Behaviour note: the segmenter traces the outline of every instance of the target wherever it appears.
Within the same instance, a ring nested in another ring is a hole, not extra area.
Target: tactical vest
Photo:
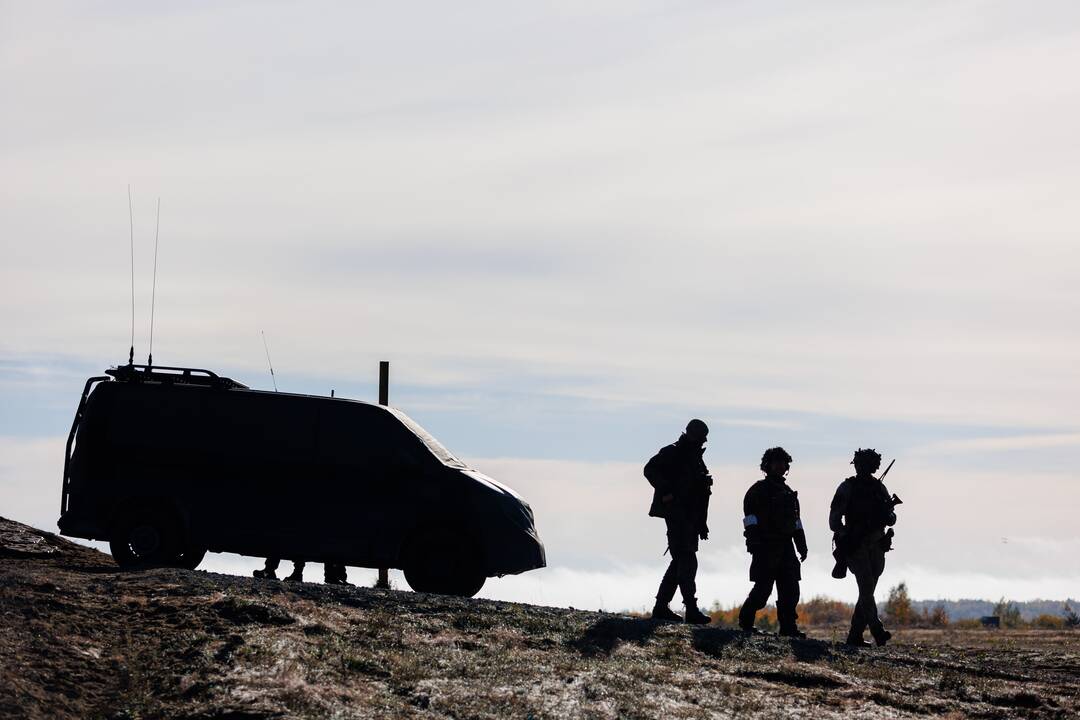
[[[785,484],[771,481],[762,481],[765,488],[765,516],[762,520],[762,530],[766,535],[784,538],[791,538],[797,529],[798,511],[797,493]]]
[[[862,538],[883,530],[885,525],[889,509],[882,484],[878,480],[866,481],[855,478],[850,478],[851,493],[849,497],[845,513],[846,519],[846,525],[849,530],[849,534],[857,538]]]

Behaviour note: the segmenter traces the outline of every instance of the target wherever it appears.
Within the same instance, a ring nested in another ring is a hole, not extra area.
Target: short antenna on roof
[[[264,330],[259,332],[261,332],[269,368],[272,379],[275,392],[279,391],[276,385],[276,379],[274,373],[266,339]]]
[[[155,246],[153,272],[152,303],[150,323],[148,368],[152,368],[153,364],[152,348],[153,344],[154,317],[154,313],[156,298],[156,271],[158,252],[158,243],[160,224],[160,196],[157,202],[157,213],[155,231]]]
[[[131,269],[131,343],[129,353],[129,365],[133,365],[134,352],[135,312],[134,262],[133,218],[133,212],[131,190],[130,184],[128,184],[129,216],[130,246]]]

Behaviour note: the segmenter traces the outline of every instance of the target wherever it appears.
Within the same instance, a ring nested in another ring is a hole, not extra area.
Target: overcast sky
[[[135,199],[136,356],[147,353],[156,201],[162,206],[154,346],[157,363],[213,367],[256,387],[270,387],[260,331],[266,330],[280,389],[373,399],[378,359],[393,362],[392,401],[478,468],[513,486],[533,504],[551,568],[487,584],[488,597],[612,609],[649,605],[664,564],[662,523],[645,516],[650,495],[640,466],[696,415],[714,428],[706,456],[717,480],[710,541],[702,547],[701,600],[738,601],[750,587],[741,539],[741,500],[764,448],[781,443],[790,450],[811,540],[803,592],[853,599],[854,584],[828,578],[827,504],[856,446],[873,446],[898,460],[888,484],[906,500],[883,585],[907,580],[915,597],[1064,598],[1080,589],[1080,540],[1075,529],[1080,439],[1080,242],[1080,82],[1080,6],[1070,2],[752,3],[622,1],[530,3],[0,3],[0,514],[55,530],[64,440],[85,377],[126,360],[131,330],[127,186]],[[214,555],[205,566],[247,573],[258,560]]]

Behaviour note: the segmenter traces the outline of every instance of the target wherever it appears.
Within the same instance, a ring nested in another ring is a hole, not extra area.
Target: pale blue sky
[[[592,606],[631,607],[648,603],[661,568],[662,528],[643,514],[648,495],[639,465],[695,414],[714,426],[708,456],[725,494],[714,507],[714,538],[703,553],[703,594],[730,602],[747,590],[737,506],[764,447],[782,442],[797,458],[792,478],[813,513],[808,592],[854,593],[827,576],[823,509],[855,446],[874,445],[898,459],[893,488],[908,500],[885,583],[908,579],[916,595],[1063,596],[1080,585],[1080,545],[1073,520],[1080,427],[1079,230],[1080,90],[1070,69],[1080,65],[1080,10],[1074,3],[904,3],[623,3],[295,4],[0,3],[0,254],[0,514],[49,525],[58,492],[62,442],[84,377],[126,359],[130,328],[127,185],[135,187],[137,356],[146,357],[155,198],[163,198],[154,358],[159,362],[213,367],[255,386],[269,386],[259,330],[267,331],[281,389],[372,397],[377,360],[393,361],[393,399],[454,450],[524,493],[536,507],[553,569],[486,587],[491,596]],[[220,567],[245,572],[244,560],[217,558]]]

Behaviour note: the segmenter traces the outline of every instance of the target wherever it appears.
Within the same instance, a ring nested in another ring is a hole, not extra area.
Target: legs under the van
[[[261,570],[256,570],[252,573],[254,577],[262,579],[277,579],[276,571],[280,563],[280,559],[274,558],[267,558],[265,562],[265,567]]]
[[[346,568],[343,564],[327,563],[324,566],[324,579],[327,584],[331,584],[348,585]]]
[[[303,574],[305,566],[305,562],[301,561],[293,561],[293,570],[291,574],[285,578],[285,582],[303,582]]]
[[[276,572],[281,562],[280,558],[267,558],[265,562],[265,567],[261,570],[255,570],[253,573],[254,577],[265,579],[277,579]],[[305,562],[301,561],[293,561],[293,572],[284,579],[290,582],[303,582],[303,573],[305,566]]]

